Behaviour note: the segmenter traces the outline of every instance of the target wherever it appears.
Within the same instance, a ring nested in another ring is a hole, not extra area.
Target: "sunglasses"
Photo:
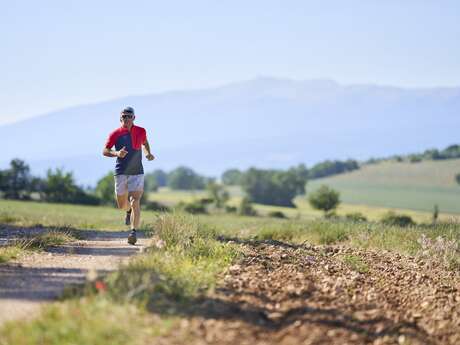
[[[128,115],[125,114],[121,115],[121,118],[124,119],[132,119],[133,117],[133,115]]]

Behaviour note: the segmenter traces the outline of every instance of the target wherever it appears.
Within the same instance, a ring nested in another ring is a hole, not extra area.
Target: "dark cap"
[[[128,106],[124,108],[121,113],[123,114],[127,114],[134,115],[135,113],[133,108],[129,106]]]

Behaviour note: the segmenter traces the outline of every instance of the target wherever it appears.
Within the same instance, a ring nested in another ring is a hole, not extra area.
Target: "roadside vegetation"
[[[4,245],[0,246],[0,264],[10,261],[10,260],[19,258],[21,255],[25,255],[29,251],[39,251],[50,247],[62,245],[77,240],[76,236],[69,230],[64,228],[64,229],[57,228],[55,229],[48,229],[41,233],[33,235],[27,234],[15,235],[7,241]]]

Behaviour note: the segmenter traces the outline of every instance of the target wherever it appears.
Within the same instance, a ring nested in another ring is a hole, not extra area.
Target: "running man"
[[[141,148],[144,147],[144,151],[147,160],[151,161],[155,158],[150,151],[150,147],[146,135],[146,129],[134,125],[135,116],[133,107],[127,107],[122,110],[120,118],[121,126],[112,132],[108,138],[103,151],[103,155],[107,157],[117,157],[115,169],[115,189],[118,207],[126,212],[126,216],[125,221],[126,225],[131,225],[131,231],[128,237],[128,243],[134,245],[137,241],[136,230],[139,226],[140,222],[140,201],[143,193],[144,183],[144,172],[142,162],[142,155]],[[114,145],[116,150],[111,150]]]

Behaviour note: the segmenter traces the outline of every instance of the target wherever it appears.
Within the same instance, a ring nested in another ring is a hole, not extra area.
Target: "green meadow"
[[[460,214],[460,187],[455,180],[455,175],[460,173],[460,159],[439,161],[423,161],[418,163],[398,162],[386,162],[378,164],[364,166],[359,170],[336,176],[309,181],[306,191],[312,191],[325,184],[339,191],[344,204],[351,205],[366,205],[379,208],[386,208],[405,209],[424,212],[431,212],[436,203],[442,213]]]

